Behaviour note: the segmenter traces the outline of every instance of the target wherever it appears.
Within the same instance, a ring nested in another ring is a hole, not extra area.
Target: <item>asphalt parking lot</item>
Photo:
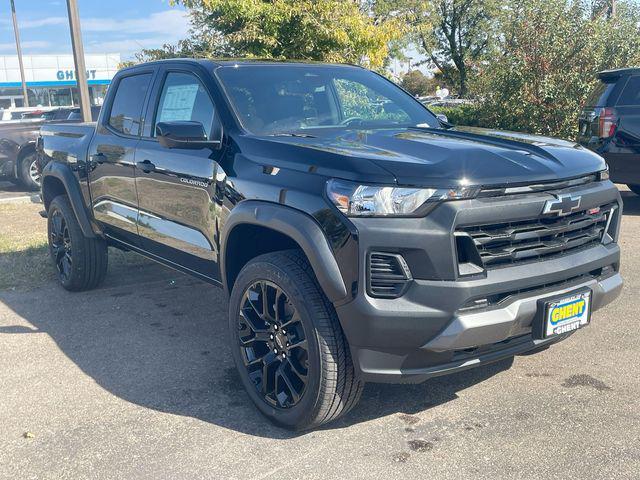
[[[591,326],[544,352],[410,386],[368,385],[359,405],[346,417],[322,430],[297,435],[272,426],[252,407],[236,376],[226,339],[226,300],[220,290],[154,264],[118,265],[110,269],[106,284],[98,290],[79,294],[66,293],[51,280],[34,289],[0,290],[0,478],[15,479],[107,478],[128,479],[161,478],[272,479],[320,478],[433,479],[437,478],[640,479],[640,332],[638,316],[640,277],[640,254],[636,246],[640,231],[640,198],[624,190],[625,212],[622,228],[623,273],[626,283],[620,300],[594,315]]]

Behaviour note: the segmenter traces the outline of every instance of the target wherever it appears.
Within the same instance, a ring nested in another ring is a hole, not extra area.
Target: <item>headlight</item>
[[[440,188],[418,188],[372,185],[363,185],[334,179],[327,182],[327,195],[336,207],[347,216],[420,216],[425,214],[439,202],[474,197],[478,190],[472,187]]]
[[[610,178],[609,169],[608,165],[607,168],[604,170],[598,172],[598,180],[602,181],[611,179]]]

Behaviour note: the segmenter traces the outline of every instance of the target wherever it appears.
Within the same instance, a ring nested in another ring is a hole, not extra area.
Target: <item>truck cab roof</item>
[[[138,64],[122,69],[121,72],[142,68],[155,65],[161,65],[169,63],[182,63],[202,66],[206,68],[213,68],[222,66],[263,65],[268,66],[280,65],[284,66],[309,65],[339,67],[348,67],[363,68],[357,65],[340,63],[333,63],[304,60],[288,60],[266,59],[254,58],[256,59],[238,58],[210,59],[199,58],[179,57],[181,58],[162,59]]]
[[[626,75],[636,74],[640,73],[640,67],[629,67],[625,68],[614,69],[602,71],[598,73],[598,77],[603,80],[610,80],[608,79],[615,80],[621,76]]]

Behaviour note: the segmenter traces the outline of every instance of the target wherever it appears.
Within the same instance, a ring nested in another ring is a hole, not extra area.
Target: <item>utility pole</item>
[[[77,4],[77,0],[67,0],[67,5],[72,45],[73,51],[77,85],[80,96],[80,105],[83,121],[88,122],[92,122],[88,85],[87,81],[85,60],[80,25],[80,19]]]
[[[13,26],[19,64],[19,68],[21,77],[22,88],[23,94],[23,104],[25,107],[29,107],[28,93],[26,85],[24,69],[20,39],[15,9],[14,0],[10,0],[10,4],[12,13]]]

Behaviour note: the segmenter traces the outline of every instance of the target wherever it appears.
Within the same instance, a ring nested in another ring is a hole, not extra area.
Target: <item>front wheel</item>
[[[336,419],[347,412],[358,402],[364,384],[356,378],[349,348],[333,307],[322,291],[304,254],[296,249],[262,255],[249,262],[241,271],[233,287],[229,305],[229,324],[232,340],[233,356],[243,384],[253,402],[262,413],[279,426],[296,430],[310,429]]]
[[[37,156],[35,151],[24,156],[21,160],[18,166],[18,174],[20,182],[28,191],[37,191],[40,187],[41,174],[37,162]]]
[[[96,287],[104,280],[107,269],[107,247],[105,241],[99,238],[88,238],[83,235],[72,207],[67,196],[61,194],[52,200],[47,212],[48,222],[49,252],[58,278],[62,286],[67,290],[74,291],[88,290]]]

